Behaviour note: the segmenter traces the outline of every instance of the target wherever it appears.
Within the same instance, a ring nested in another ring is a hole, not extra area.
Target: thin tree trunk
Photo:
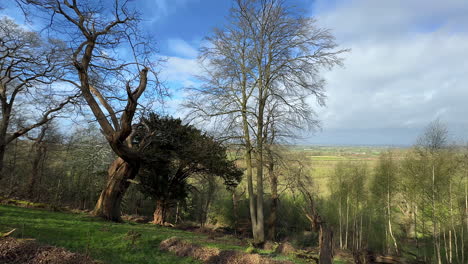
[[[422,223],[422,238],[424,242],[424,247],[426,247],[426,242],[424,240],[426,232],[426,225],[424,217],[424,213],[423,213],[421,217]],[[427,261],[427,257],[426,250],[423,250],[423,257],[425,263]],[[423,201],[422,208],[422,210],[420,211],[424,212],[424,205],[425,205]]]
[[[346,225],[345,242],[345,248],[348,249],[348,239],[349,223],[349,197],[347,193],[346,202]]]
[[[4,161],[6,149],[6,145],[1,142],[0,143],[0,179],[1,181],[4,177],[3,169],[4,165]]]
[[[462,254],[461,259],[461,263],[465,263],[465,253],[464,253],[465,251],[464,238],[465,240],[464,236],[465,230],[464,232],[464,227],[462,224],[461,229],[461,256]]]
[[[420,251],[418,235],[417,234],[417,214],[418,209],[417,205],[414,205],[414,235],[416,244],[417,254],[418,259],[419,257]]]
[[[36,182],[38,177],[39,171],[39,167],[40,163],[43,153],[43,146],[40,146],[40,142],[39,145],[35,146],[36,150],[35,149],[35,154],[33,160],[32,168],[29,180],[28,182],[27,193],[30,198],[34,197]]]
[[[440,239],[437,239],[437,224],[435,214],[435,168],[433,164],[432,169],[432,211],[433,231],[433,237],[434,249],[436,253],[438,263],[441,264],[440,245]]]
[[[201,222],[203,227],[208,221],[208,216],[213,197],[215,190],[215,180],[212,175],[208,175],[207,177],[208,185],[208,191],[205,204],[203,210],[203,218]]]
[[[455,249],[455,256],[458,264],[460,262],[459,255],[458,241],[458,237],[456,229],[456,228],[455,226],[453,230],[453,234],[454,240],[453,238]]]
[[[4,161],[6,149],[8,142],[7,136],[7,132],[10,120],[11,106],[11,104],[8,104],[5,97],[4,97],[1,103],[1,111],[2,117],[0,121],[0,182],[4,177],[4,165],[5,161]]]
[[[452,230],[449,229],[449,238],[448,236],[449,242],[448,240],[449,246],[449,264],[452,264],[453,257],[452,246]]]
[[[389,225],[385,224],[385,248],[384,250],[385,254],[389,254],[389,246],[388,231],[388,226]]]
[[[234,224],[234,229],[235,235],[237,235],[238,223],[238,217],[239,219],[238,212],[238,202],[237,197],[235,189],[232,193],[233,208]]]
[[[243,73],[242,97],[243,99],[242,111],[243,133],[244,138],[245,142],[245,150],[244,157],[246,164],[246,173],[249,201],[249,207],[253,238],[256,242],[258,240],[257,223],[257,210],[255,200],[256,198],[254,193],[253,182],[253,177],[252,154],[252,146],[250,136],[249,126],[247,114],[247,98],[246,88],[245,73]]]
[[[444,244],[445,260],[448,264],[449,262],[449,255],[446,236],[446,231],[444,230],[443,234]]]
[[[466,174],[465,177],[466,178],[465,181],[465,227],[466,225],[465,231],[468,232],[468,174]]]
[[[353,228],[352,243],[352,247],[353,251],[357,249],[356,244],[357,238],[356,240],[357,233],[356,216],[356,210],[352,210],[354,211],[353,214]]]
[[[264,104],[263,99],[260,99],[259,105],[259,109],[257,121],[257,147],[256,151],[257,155],[257,187],[256,194],[257,202],[256,206],[257,212],[257,216],[256,231],[257,235],[254,239],[254,244],[259,247],[262,247],[265,241],[264,218],[264,209],[263,211],[264,204],[264,200],[263,173],[263,169],[264,165],[263,156],[263,132],[264,126],[263,122],[264,114]],[[262,96],[262,91],[260,91],[260,96]],[[261,82],[258,86],[262,87]]]
[[[440,241],[440,225],[438,225],[439,229],[438,236],[436,242],[437,258],[438,264],[442,264],[441,250],[440,246],[441,248]]]
[[[390,236],[392,239],[394,246],[396,254],[399,255],[399,251],[398,249],[397,242],[394,235],[392,230],[391,217],[391,198],[390,189],[389,180],[388,178],[387,185],[387,205],[388,223],[388,228]]]
[[[340,194],[339,201],[339,241],[340,249],[343,249],[343,245],[342,230],[342,205],[341,196]]]
[[[178,222],[179,216],[180,218],[179,213],[179,202],[177,202],[176,205],[176,211],[175,220],[175,224],[179,223]]]
[[[361,212],[360,223],[360,228],[359,239],[358,248],[361,249],[362,247],[362,241],[363,225],[363,215]]]
[[[369,247],[369,236],[371,235],[371,231],[369,230],[371,230],[372,222],[372,217],[370,213],[369,215],[367,227],[366,242],[366,247]]]
[[[252,164],[251,149],[246,149],[245,155],[246,167],[247,167],[246,172],[248,186],[249,204],[250,215],[251,219],[252,231],[253,238],[256,239],[258,233],[256,232],[257,228],[257,215],[255,199],[255,195],[253,189],[252,168]]]
[[[449,191],[450,209],[450,217],[451,227],[454,231],[455,230],[453,216],[453,211],[452,192],[452,181],[450,178],[449,187]],[[452,254],[453,254],[452,247],[452,231],[449,227],[449,263],[451,264],[452,262],[453,257]]]
[[[117,158],[111,165],[108,171],[108,178],[106,186],[101,193],[98,201],[92,213],[93,215],[98,216],[111,221],[121,222],[120,209],[121,202],[124,195],[130,184],[129,180],[134,179],[138,171],[138,167],[126,162],[121,158]]]
[[[271,196],[271,206],[270,215],[268,221],[268,239],[275,241],[276,239],[277,210],[279,198],[278,200],[278,181],[277,176],[274,172],[274,166],[273,162],[274,162],[271,156],[271,153],[269,153],[269,158],[268,171],[271,183],[270,182]]]

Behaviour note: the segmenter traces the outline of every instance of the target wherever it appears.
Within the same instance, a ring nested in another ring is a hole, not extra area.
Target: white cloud
[[[201,74],[202,70],[196,59],[188,59],[177,57],[167,57],[167,60],[161,72],[162,79],[171,82],[178,82],[182,83],[186,82],[188,83],[194,79],[194,76]]]
[[[173,39],[168,39],[167,43],[168,43],[169,50],[173,52],[179,56],[191,58],[196,58],[198,53],[197,49],[193,48],[190,44],[183,40],[178,38],[171,38]]]
[[[153,22],[166,17],[177,11],[177,9],[186,6],[191,0],[144,0],[143,3],[138,3],[144,6],[144,11],[147,15],[147,17],[151,17],[149,21]]]
[[[400,130],[399,139],[390,133],[373,136],[387,139],[386,143],[411,143],[422,128],[437,116],[451,127],[468,130],[467,108],[466,101],[468,94],[468,62],[465,57],[468,52],[468,44],[467,19],[468,6],[465,1],[376,1],[368,0],[339,2],[336,6],[329,8],[325,0],[317,2],[316,8],[318,24],[332,29],[342,48],[352,48],[351,52],[346,55],[345,66],[323,74],[327,80],[328,99],[328,107],[318,111],[324,126],[323,136],[330,135],[338,131],[347,131],[350,139],[357,137],[364,130],[380,132],[387,130],[391,131]]]

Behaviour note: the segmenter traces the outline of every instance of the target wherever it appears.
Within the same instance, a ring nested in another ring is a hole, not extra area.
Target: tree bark
[[[339,235],[339,243],[340,249],[343,249],[343,245],[342,232],[342,205],[341,194],[340,192],[339,203]],[[341,187],[341,184],[340,185]]]
[[[332,230],[325,224],[323,222],[321,225],[320,223],[319,244],[320,249],[319,258],[319,264],[332,264],[333,256],[333,234]]]
[[[348,249],[348,239],[349,223],[349,197],[347,193],[346,200],[346,223],[345,240],[345,248]]]
[[[35,189],[38,176],[40,168],[40,163],[42,159],[42,157],[45,151],[45,146],[43,146],[41,142],[38,145],[34,147],[35,149],[35,154],[33,160],[32,168],[30,176],[28,183],[27,191],[27,195],[31,198],[34,197]]]
[[[259,111],[257,121],[258,122],[257,127],[257,172],[256,170],[257,176],[257,186],[256,195],[257,201],[256,207],[257,221],[256,225],[257,227],[255,231],[257,233],[254,239],[254,244],[259,247],[262,247],[265,241],[264,218],[264,209],[263,211],[264,201],[263,172],[264,161],[263,156],[263,131],[264,127],[263,123],[264,107],[264,103],[260,101],[259,106]]]
[[[138,171],[139,167],[138,165],[125,162],[122,158],[117,158],[111,165],[108,171],[108,179],[105,187],[101,193],[98,201],[92,213],[94,216],[98,216],[111,221],[121,222],[120,211],[120,205],[123,197],[130,184],[129,180],[134,179]]]
[[[257,239],[258,235],[257,230],[257,213],[255,200],[256,198],[254,193],[253,184],[253,179],[252,152],[252,148],[250,136],[249,125],[246,110],[247,112],[246,99],[245,101],[246,96],[245,89],[243,91],[243,96],[245,104],[242,107],[243,132],[245,143],[245,150],[244,157],[246,164],[246,174],[248,189],[249,203],[249,207],[252,229],[252,234],[255,242]]]
[[[1,181],[4,176],[3,171],[5,154],[6,150],[6,147],[8,143],[7,138],[7,131],[9,123],[11,107],[5,102],[2,102],[2,119],[0,122],[0,179]]]
[[[392,239],[395,251],[398,256],[399,252],[397,242],[392,230],[391,215],[391,194],[390,187],[389,182],[390,184],[390,180],[388,177],[387,182],[387,208],[388,224],[388,228],[390,236]]]
[[[167,205],[165,201],[161,200],[157,200],[156,202],[156,206],[155,210],[153,214],[153,224],[162,225],[166,222],[167,209]]]
[[[274,162],[271,156],[271,153],[269,153],[269,159],[268,170],[270,179],[271,197],[271,208],[269,217],[268,222],[268,239],[274,241],[276,240],[276,234],[277,214],[277,209],[279,200],[278,193],[278,178],[276,174],[274,172]]]
[[[0,180],[2,180],[4,175],[3,176],[4,159],[5,154],[6,150],[6,145],[5,145],[0,142]]]

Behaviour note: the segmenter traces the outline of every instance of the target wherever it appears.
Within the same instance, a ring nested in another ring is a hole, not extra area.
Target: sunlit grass
[[[244,252],[247,247],[236,244],[232,237],[227,236],[211,240],[204,234],[183,231],[178,229],[156,226],[149,224],[123,223],[110,223],[85,214],[56,212],[39,209],[24,208],[9,206],[0,206],[0,233],[16,228],[16,231],[13,236],[19,238],[33,238],[42,243],[59,247],[63,247],[74,252],[90,255],[93,259],[113,264],[128,263],[140,263],[144,264],[155,263],[202,263],[190,258],[182,258],[159,250],[159,245],[162,240],[175,236],[195,243],[227,250],[236,250]],[[280,260],[289,260],[295,263],[307,263],[293,256],[279,255],[267,250],[258,250],[259,253]],[[142,234],[133,242],[129,233]],[[334,263],[341,263],[339,259]]]

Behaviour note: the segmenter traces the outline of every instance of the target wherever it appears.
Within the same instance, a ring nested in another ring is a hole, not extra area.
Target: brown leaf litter
[[[171,252],[178,256],[185,257],[191,257],[202,261],[208,264],[279,264],[290,264],[293,262],[287,261],[280,261],[265,257],[258,254],[250,254],[238,251],[230,250],[221,250],[216,248],[204,247],[181,239],[176,237],[172,237],[165,240],[160,243],[160,249],[162,250]]]
[[[34,239],[17,239],[9,237],[0,238],[0,264],[66,264],[92,264],[96,263],[86,256],[77,253],[73,253],[62,248],[60,248],[38,244]]]

